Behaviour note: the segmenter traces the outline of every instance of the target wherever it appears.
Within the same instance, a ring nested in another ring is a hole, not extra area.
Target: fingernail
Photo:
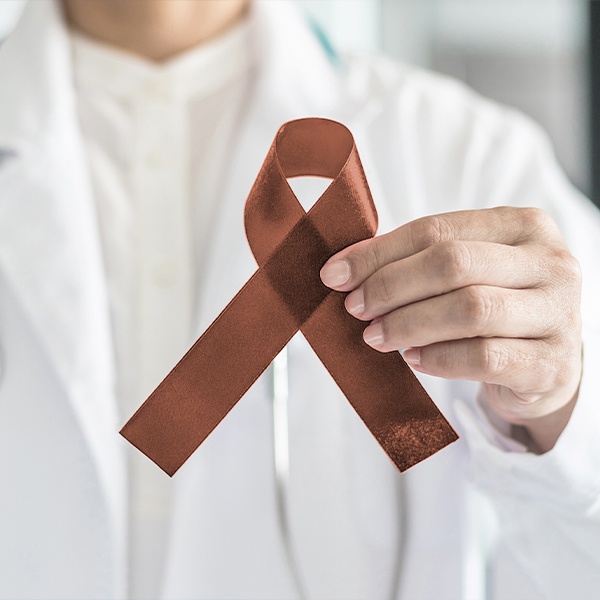
[[[323,283],[329,287],[336,287],[347,283],[350,277],[350,268],[349,263],[345,260],[341,259],[326,263],[321,270],[320,275]]]
[[[345,304],[347,311],[351,314],[356,316],[360,316],[364,311],[364,294],[362,289],[358,288],[352,292],[346,297]]]
[[[420,365],[421,354],[420,349],[416,348],[406,348],[402,354],[403,359],[411,366],[419,367]]]
[[[375,348],[380,348],[383,344],[383,330],[382,325],[380,321],[375,320],[364,330],[363,337],[364,341],[369,345]]]

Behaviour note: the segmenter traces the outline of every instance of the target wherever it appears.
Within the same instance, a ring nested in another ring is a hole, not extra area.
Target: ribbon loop
[[[375,235],[378,217],[351,132],[339,122],[318,118],[309,118],[286,122],[278,131],[245,204],[246,235],[259,269],[120,431],[123,436],[172,476],[225,416],[299,329],[371,432],[401,472],[456,440],[457,436],[397,352],[382,354],[366,345],[361,337],[366,324],[355,319],[344,309],[344,294],[326,288],[319,278],[320,269],[330,256],[351,244]],[[301,175],[328,177],[333,180],[312,208],[306,214],[286,180]]]

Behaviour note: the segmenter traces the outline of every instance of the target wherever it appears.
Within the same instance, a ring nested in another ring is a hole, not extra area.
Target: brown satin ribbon
[[[328,258],[349,245],[374,236],[378,218],[351,132],[339,122],[318,118],[305,118],[284,123],[277,133],[245,204],[245,225],[248,242],[260,267],[222,312],[119,432],[167,473],[172,476],[235,405],[299,329],[363,421],[401,472],[455,441],[458,437],[397,352],[381,353],[369,347],[361,337],[366,324],[350,316],[344,308],[344,294],[323,286],[318,273]],[[333,181],[307,214],[301,206],[285,179],[299,176],[332,177]]]

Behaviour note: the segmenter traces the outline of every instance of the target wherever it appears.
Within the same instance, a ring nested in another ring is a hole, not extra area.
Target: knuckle
[[[385,264],[387,255],[385,241],[381,238],[374,238],[368,246],[367,245],[368,250],[365,254],[364,258],[365,260],[365,270],[368,272],[375,272]]]
[[[567,247],[561,244],[561,245],[551,247],[549,251],[548,263],[551,274],[550,280],[558,284],[564,284],[578,286],[580,285],[582,276],[580,263],[570,252]]]
[[[446,373],[451,365],[450,357],[448,352],[437,352],[433,358],[434,367],[438,373]],[[428,365],[424,365],[426,369]]]
[[[456,362],[455,354],[452,350],[452,344],[440,344],[438,345],[426,347],[421,350],[421,365],[426,369],[433,369],[435,373],[439,373],[442,374],[451,372]]]
[[[481,367],[487,375],[500,376],[508,369],[511,363],[511,359],[510,352],[507,347],[500,342],[488,339],[482,339],[479,344],[478,353]]]
[[[558,264],[560,265],[569,263],[571,256],[571,254],[567,247],[562,244],[554,244],[548,246],[547,249],[549,262],[554,265]]]
[[[441,278],[445,281],[452,287],[459,285],[465,280],[471,268],[472,262],[472,257],[466,245],[463,242],[449,241],[440,243],[436,246],[436,250],[432,254],[432,259],[435,263],[435,267]]]
[[[381,322],[383,339],[388,346],[392,345],[396,347],[411,345],[414,333],[414,326],[403,310],[399,310],[386,317],[382,318]]]
[[[563,279],[566,283],[575,284],[580,284],[582,275],[580,263],[576,258],[567,251],[564,252],[561,263]]]
[[[572,372],[570,362],[571,355],[569,351],[561,347],[551,340],[541,340],[536,345],[536,352],[526,359],[523,369],[528,369],[535,368],[535,382],[530,389],[525,390],[525,392],[532,395],[537,394],[546,394],[566,384]]]
[[[566,363],[561,364],[559,368],[555,369],[554,376],[554,388],[562,388],[568,386],[571,382],[573,378],[573,371],[571,365]]]
[[[495,307],[495,303],[488,291],[486,291],[484,286],[470,286],[464,289],[459,307],[462,324],[478,327],[484,326],[492,320]]]
[[[421,218],[415,221],[411,229],[411,235],[413,250],[416,252],[439,243],[445,238],[448,227],[442,218],[436,215]]]
[[[393,300],[394,294],[393,290],[394,286],[389,274],[386,269],[380,269],[371,277],[366,281],[364,288],[364,302],[365,310],[374,310],[382,305],[386,306]]]
[[[541,235],[555,234],[557,230],[556,225],[548,213],[541,209],[536,207],[518,208],[520,216],[521,222],[525,231],[531,234],[543,234]]]
[[[347,260],[350,266],[351,280],[354,282],[362,282],[379,268],[379,262],[381,254],[380,241],[377,237],[359,242],[343,257]]]
[[[532,315],[538,325],[537,337],[542,338],[551,338],[561,333],[562,329],[565,328],[565,323],[568,319],[564,298],[558,298],[553,290],[546,289],[542,289],[537,292],[538,298],[535,298],[531,308],[535,306],[535,310]]]

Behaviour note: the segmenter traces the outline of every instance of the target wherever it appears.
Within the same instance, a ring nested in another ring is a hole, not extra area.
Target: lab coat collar
[[[27,2],[16,26],[0,46],[0,72],[4,83],[0,101],[0,148],[19,152],[31,144],[39,145],[41,138],[47,139],[60,134],[63,128],[72,122],[74,107],[73,86],[68,57],[68,39],[65,33],[58,2],[51,0],[40,2]]]
[[[250,4],[250,18],[254,20],[253,34],[260,70],[255,95],[251,102],[254,117],[261,115],[269,119],[270,125],[280,124],[293,113],[305,114],[315,111],[331,110],[338,99],[341,82],[340,73],[343,69],[342,63],[336,64],[328,54],[326,49],[318,40],[309,26],[309,20],[298,5],[288,0],[277,2],[256,0]]]
[[[96,464],[110,506],[122,515],[123,481],[122,444],[115,442],[119,425],[113,389],[113,365],[107,300],[94,207],[84,157],[84,149],[77,126],[75,102],[70,75],[69,45],[57,2],[28,2],[15,28],[0,48],[0,81],[5,82],[0,99],[0,155],[5,157],[0,166],[0,266],[27,319],[31,322],[72,407]]]

